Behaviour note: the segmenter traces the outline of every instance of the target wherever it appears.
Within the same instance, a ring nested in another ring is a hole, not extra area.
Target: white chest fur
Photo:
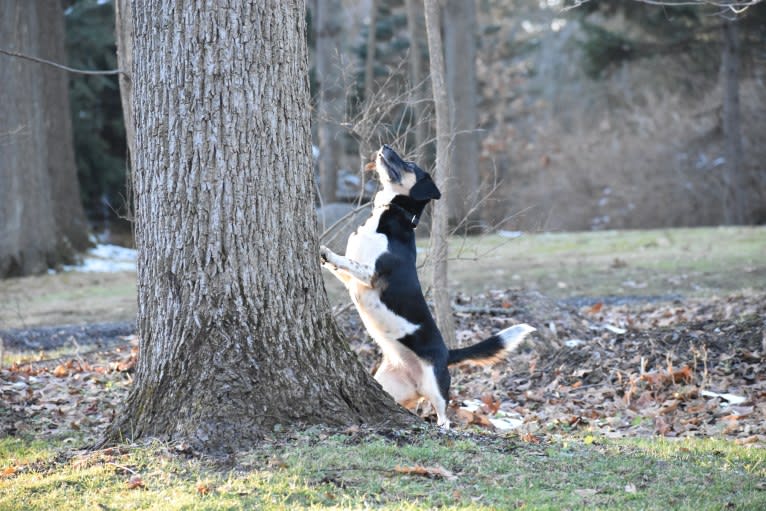
[[[382,349],[384,355],[392,364],[400,365],[413,354],[397,340],[416,331],[419,327],[391,311],[380,299],[380,290],[369,287],[353,279],[347,284],[347,288],[365,326],[369,333]],[[388,250],[388,240],[385,235],[377,232],[381,214],[386,210],[380,206],[388,203],[391,197],[385,192],[379,192],[375,198],[376,207],[373,211],[372,216],[349,237],[346,249],[346,257],[374,269],[377,259]]]
[[[377,228],[382,210],[377,207],[369,219],[353,233],[349,236],[346,249],[346,257],[362,264],[374,267],[376,259],[388,250],[388,241],[385,235],[377,232]]]

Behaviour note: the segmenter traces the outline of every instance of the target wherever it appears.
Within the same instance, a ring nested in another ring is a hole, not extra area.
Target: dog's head
[[[403,160],[389,145],[383,145],[377,153],[375,160],[375,168],[384,189],[389,189],[397,195],[407,196],[418,201],[426,201],[439,199],[441,194],[430,175],[413,162]]]

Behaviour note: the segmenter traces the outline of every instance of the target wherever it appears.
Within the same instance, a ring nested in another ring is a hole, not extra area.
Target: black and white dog
[[[449,365],[470,361],[481,364],[497,361],[507,351],[515,349],[534,328],[526,324],[510,327],[470,347],[448,350],[425,301],[416,271],[416,250],[414,230],[425,207],[431,200],[440,198],[441,194],[429,175],[413,162],[402,160],[391,147],[384,145],[376,155],[375,166],[382,188],[375,196],[372,216],[348,238],[345,258],[322,246],[319,255],[323,266],[332,272],[347,288],[366,328],[382,350],[383,360],[374,377],[397,402],[406,407],[411,406],[422,396],[431,403],[437,413],[437,424],[449,429],[449,421],[446,414],[450,383]]]

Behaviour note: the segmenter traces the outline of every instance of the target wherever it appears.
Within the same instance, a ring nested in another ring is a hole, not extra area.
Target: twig
[[[75,347],[75,356],[80,364],[82,368],[86,362],[80,354],[81,347],[74,336],[71,336],[71,340]]]
[[[469,306],[453,305],[453,311],[457,313],[470,314],[478,314],[501,315],[510,315],[517,311],[511,308],[491,307],[483,307]]]
[[[138,475],[139,474],[135,471],[126,466],[111,462],[107,462],[106,464],[114,466],[118,468],[126,471],[129,472],[134,475]]]
[[[353,302],[349,302],[345,304],[341,306],[340,306],[332,313],[334,318],[336,318],[345,312],[353,306]]]
[[[4,54],[13,57],[15,57],[47,65],[64,70],[71,73],[90,75],[110,75],[121,74],[128,78],[130,77],[126,72],[120,69],[108,70],[85,70],[72,68],[61,64],[37,57],[31,56],[16,52],[0,48],[0,54]]]

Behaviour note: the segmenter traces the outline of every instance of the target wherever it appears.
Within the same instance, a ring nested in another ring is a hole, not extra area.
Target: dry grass
[[[510,227],[547,230],[608,229],[715,225],[723,221],[723,198],[726,191],[723,181],[723,142],[720,117],[720,88],[716,88],[700,100],[694,102],[679,94],[656,94],[649,91],[634,99],[631,103],[604,109],[601,118],[593,122],[582,120],[566,125],[555,118],[549,122],[541,122],[531,139],[519,139],[506,148],[513,158],[498,170],[507,177],[502,197],[486,215],[493,221],[512,212],[526,211],[507,222]],[[763,221],[764,189],[757,176],[766,157],[766,150],[751,134],[766,132],[766,117],[758,114],[766,109],[766,98],[756,82],[748,81],[741,86],[742,120],[743,146],[745,152],[744,169],[749,175],[750,217],[757,221]],[[503,159],[485,161],[485,173]]]
[[[9,279],[0,281],[0,329],[19,328],[34,326],[133,320],[137,309],[136,294],[136,278],[134,272],[102,273],[82,273],[69,272],[55,274]]]

